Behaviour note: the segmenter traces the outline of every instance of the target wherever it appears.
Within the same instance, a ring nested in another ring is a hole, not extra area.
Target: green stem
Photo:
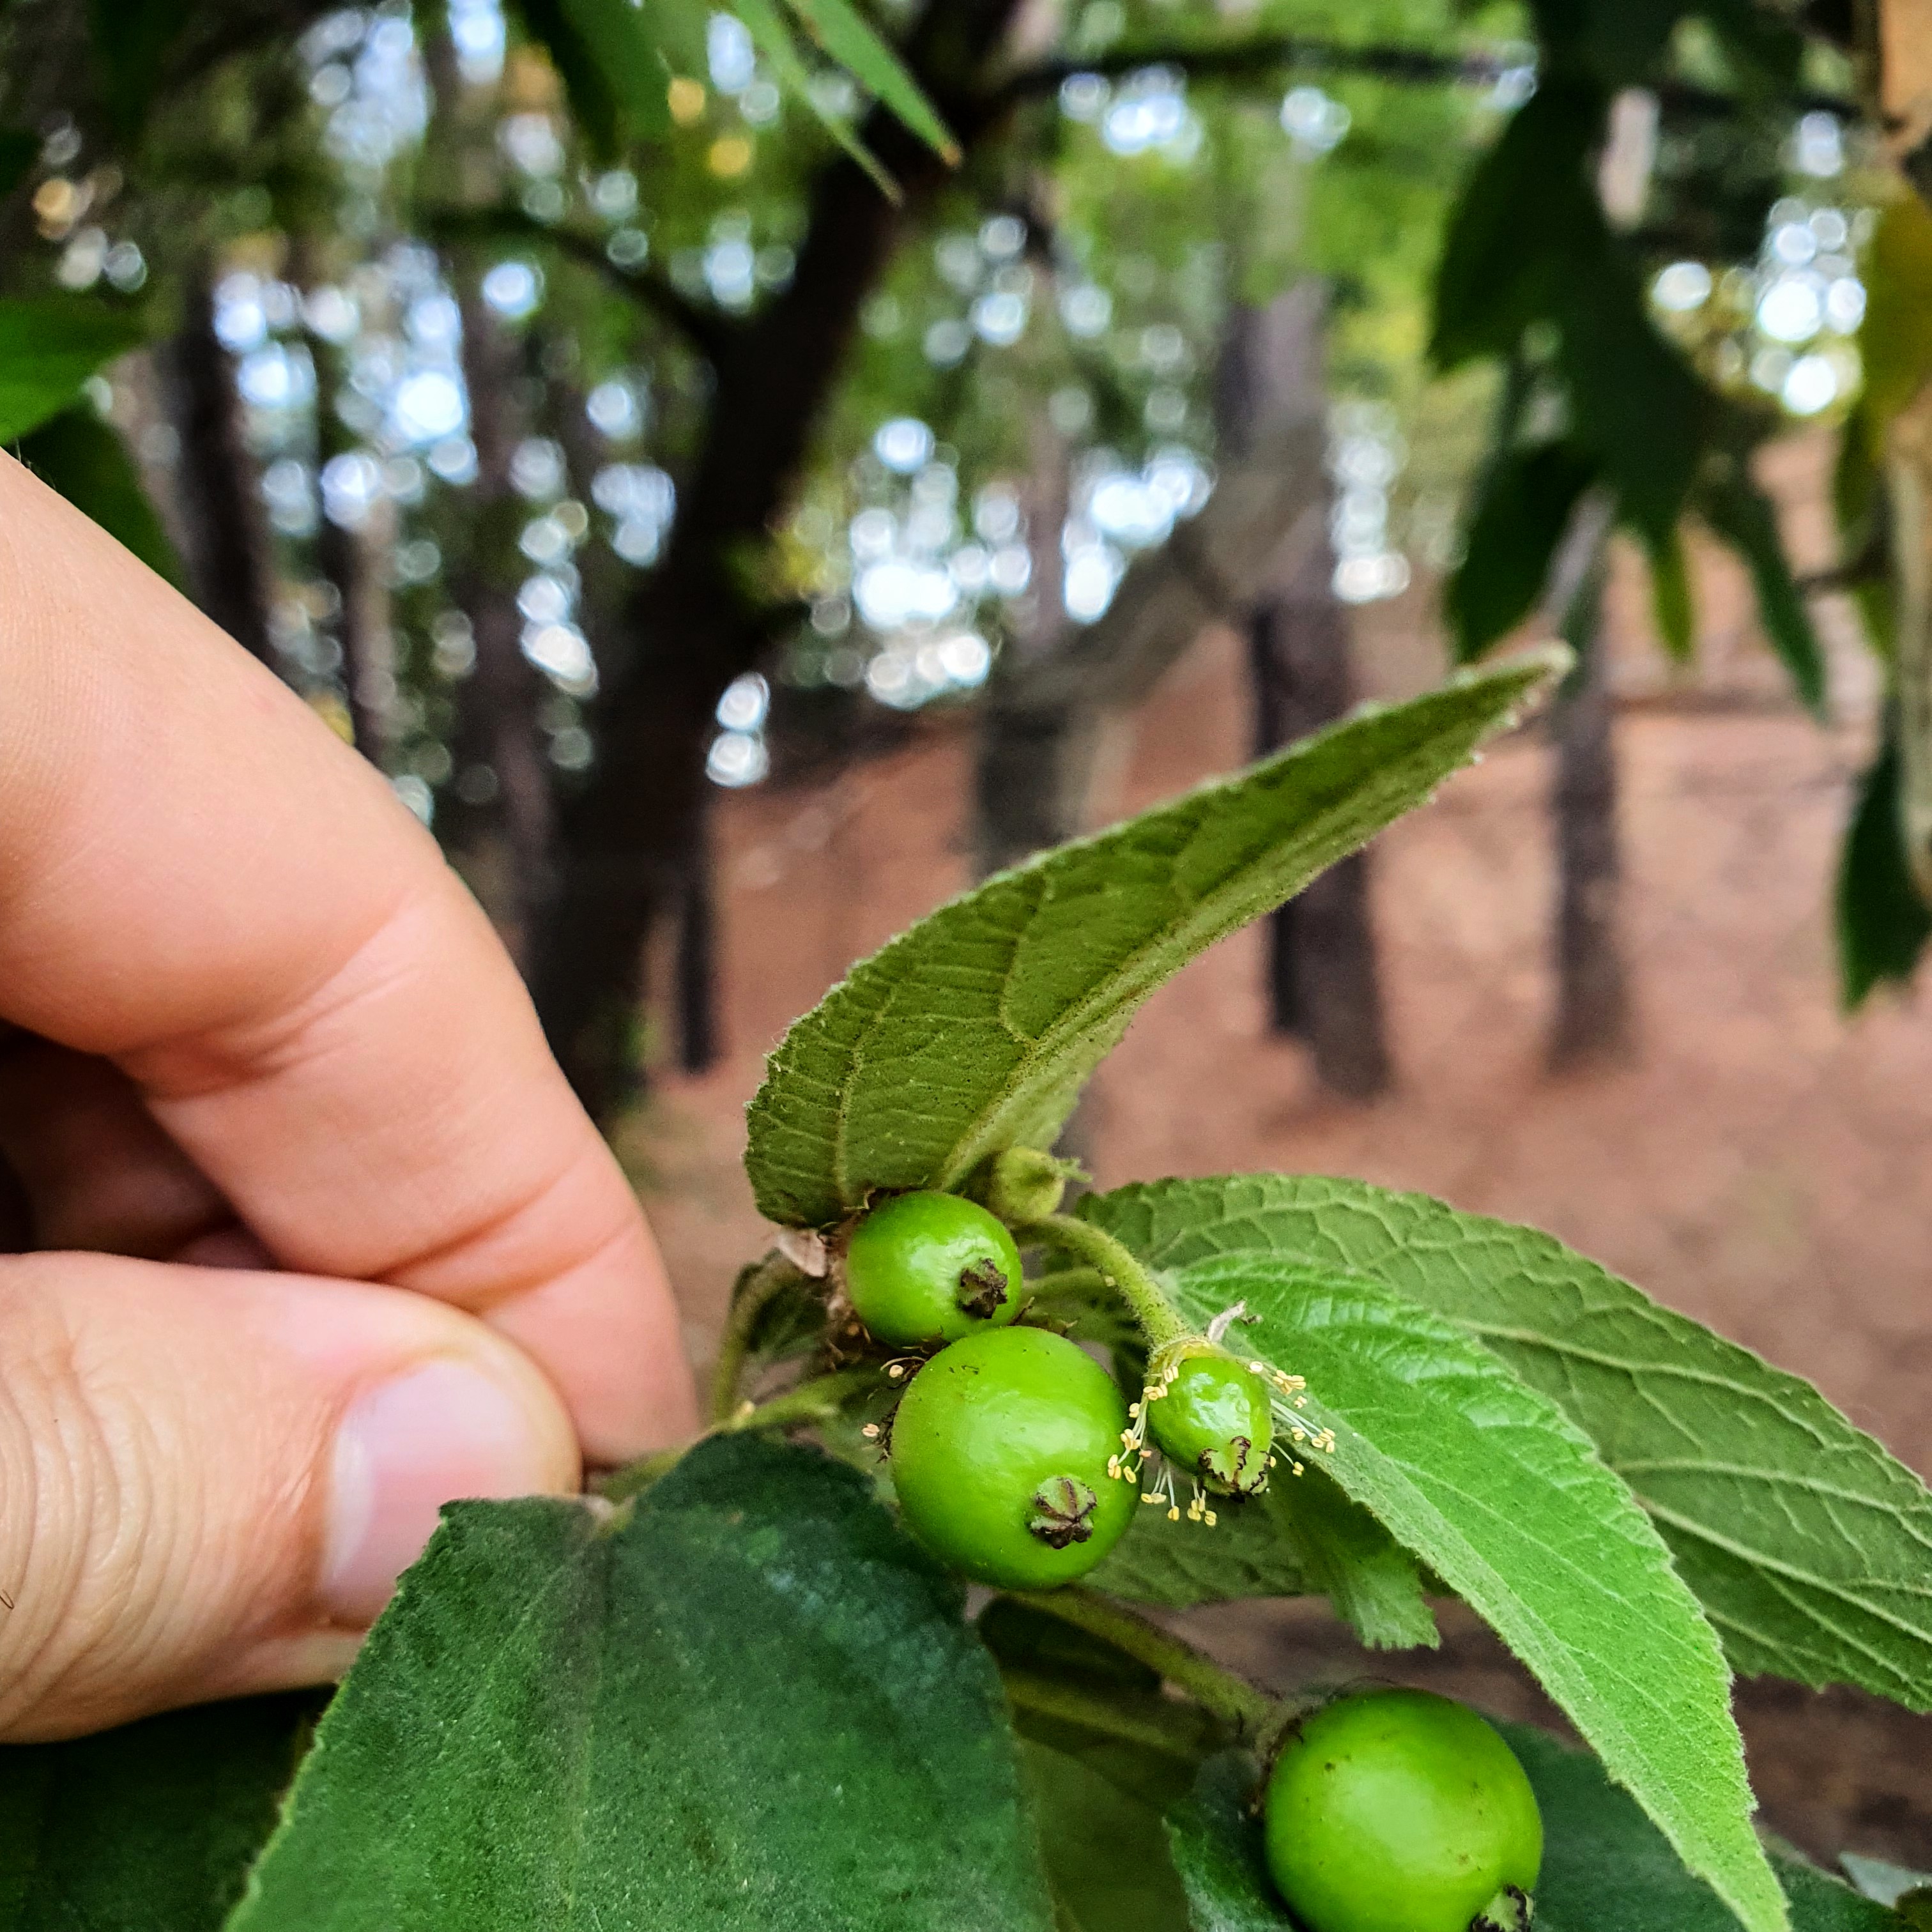
[[[879,1369],[868,1364],[808,1379],[758,1406],[745,1407],[732,1417],[713,1424],[699,1438],[746,1430],[784,1427],[830,1419],[853,1400],[878,1386],[882,1378]],[[595,1480],[594,1492],[614,1503],[642,1492],[670,1472],[695,1443],[652,1453]]]
[[[1084,1264],[1054,1270],[1025,1283],[1028,1294],[1038,1300],[1062,1296],[1087,1300],[1106,1286],[1106,1279],[1099,1268]]]
[[[1250,1740],[1267,1731],[1277,1711],[1274,1700],[1196,1648],[1109,1598],[1078,1586],[1046,1592],[1011,1592],[1014,1599],[1112,1643],[1153,1670]]]
[[[728,1422],[740,1406],[740,1389],[754,1336],[761,1317],[778,1296],[808,1277],[776,1250],[746,1269],[739,1276],[712,1376],[710,1397],[710,1420],[715,1424]]]
[[[1194,1331],[1171,1304],[1151,1274],[1126,1247],[1098,1227],[1071,1216],[1055,1214],[1015,1228],[1015,1237],[1023,1244],[1030,1241],[1049,1244],[1097,1270],[1105,1285],[1116,1289],[1127,1304],[1151,1352],[1189,1336]]]
[[[1000,1678],[1010,1702],[1016,1709],[1071,1724],[1192,1766],[1198,1765],[1200,1752],[1189,1749],[1166,1728],[1108,1697],[1100,1696],[1073,1683],[1016,1667],[1002,1666]],[[1178,1714],[1180,1707],[1169,1705],[1166,1708]]]

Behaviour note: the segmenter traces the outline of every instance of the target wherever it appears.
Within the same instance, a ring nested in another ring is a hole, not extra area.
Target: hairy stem
[[[714,1425],[728,1421],[740,1406],[740,1384],[754,1336],[762,1316],[778,1296],[806,1278],[800,1270],[775,1250],[742,1272],[738,1279],[711,1379],[709,1418]]]
[[[1072,1216],[1055,1214],[1014,1229],[1017,1240],[1049,1244],[1098,1270],[1102,1282],[1120,1294],[1141,1328],[1150,1352],[1189,1336],[1193,1330],[1170,1304],[1152,1275],[1124,1246],[1100,1228]]]
[[[1009,1700],[1015,1709],[1069,1723],[1190,1765],[1198,1762],[1199,1752],[1186,1748],[1169,1730],[1112,1698],[1098,1695],[1077,1684],[1025,1670],[1003,1665],[1000,1678]]]
[[[1268,1730],[1276,1712],[1275,1701],[1195,1647],[1109,1598],[1080,1586],[1044,1592],[1011,1592],[1013,1599],[1112,1643],[1157,1672],[1213,1714],[1233,1726],[1245,1738],[1253,1739]]]

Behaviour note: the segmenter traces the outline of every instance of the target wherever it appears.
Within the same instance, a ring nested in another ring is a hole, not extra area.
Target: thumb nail
[[[388,1600],[400,1574],[422,1552],[443,1503],[456,1498],[512,1497],[553,1486],[554,1456],[540,1424],[511,1389],[484,1370],[460,1360],[439,1358],[361,1394],[345,1412],[334,1439],[320,1596],[322,1609],[332,1621],[359,1628],[372,1622]]]

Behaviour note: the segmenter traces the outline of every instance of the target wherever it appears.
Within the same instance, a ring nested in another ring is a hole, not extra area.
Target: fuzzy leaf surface
[[[452,1505],[331,1707],[274,1838],[231,1924],[240,1932],[710,1932],[768,1926],[806,1932],[1046,1932],[1053,1922],[996,1670],[962,1621],[958,1591],[932,1570],[850,1472],[819,1455],[736,1435],[704,1443],[628,1511],[601,1514],[571,1501]]]
[[[1198,1323],[1239,1300],[1256,1319],[1240,1332],[1243,1350],[1307,1379],[1298,1418],[1336,1438],[1322,1464],[1338,1484],[1489,1623],[1529,1668],[1695,1871],[1708,1880],[1752,1932],[1770,1932],[1786,1923],[1783,1900],[1751,1827],[1752,1801],[1730,1702],[1730,1678],[1718,1642],[1652,1525],[1576,1426],[1495,1356],[1415,1304],[1367,1280],[1253,1252],[1198,1262],[1170,1277],[1178,1305]]]
[[[1490,1348],[1580,1426],[1652,1516],[1741,1674],[1777,1674],[1815,1688],[1850,1683],[1920,1711],[1932,1708],[1932,1496],[1921,1480],[1800,1379],[1774,1369],[1537,1230],[1457,1211],[1434,1199],[1330,1178],[1263,1175],[1160,1183],[1086,1198],[1078,1208],[1156,1268],[1175,1268],[1216,1254],[1251,1249],[1367,1276],[1426,1306]]]
[[[57,1743],[0,1748],[0,1932],[215,1932],[242,1890],[250,1865],[270,1833],[320,1700],[307,1693],[238,1700],[170,1713],[92,1736]]]
[[[1733,1932],[1736,1921],[1707,1886],[1691,1875],[1628,1794],[1616,1788],[1594,1757],[1568,1748],[1541,1730],[1526,1725],[1499,1726],[1529,1777],[1545,1823],[1546,1858],[1535,1897],[1538,1932]],[[1794,1932],[1898,1932],[1892,1915],[1848,1886],[1796,1857],[1773,1850],[1773,1863],[1790,1905]]]
[[[747,1166],[760,1212],[780,1223],[827,1226],[857,1209],[874,1190],[956,1184],[988,1154],[1011,1145],[1050,1146],[1087,1077],[1117,1042],[1147,995],[1213,942],[1272,908],[1428,795],[1550,676],[1557,659],[1541,653],[1460,681],[1409,704],[1358,715],[1230,780],[1207,786],[1095,838],[1070,844],[994,878],[922,920],[854,972],[792,1028],[773,1055],[749,1114]]]

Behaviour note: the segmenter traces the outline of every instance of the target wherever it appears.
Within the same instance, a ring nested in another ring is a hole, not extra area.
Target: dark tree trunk
[[[472,787],[456,838],[500,841],[506,878],[494,910],[521,965],[530,959],[537,921],[551,886],[555,812],[553,782],[536,716],[545,681],[523,654],[514,569],[520,508],[509,477],[520,427],[518,403],[524,380],[519,346],[482,302],[476,274],[459,263],[457,292],[463,332],[462,362],[478,468],[469,556],[455,590],[471,623],[475,644],[475,666],[458,695],[458,760],[472,776]],[[485,787],[473,782],[486,772],[492,782]]]
[[[197,259],[183,278],[181,326],[167,356],[171,412],[181,442],[177,489],[188,542],[184,560],[195,601],[209,617],[249,651],[266,661],[273,662],[270,632],[273,580],[272,544],[255,460],[247,445],[244,414],[231,358],[216,334],[213,265],[204,256]]]
[[[697,815],[694,836],[685,857],[674,964],[680,1067],[686,1073],[699,1074],[711,1070],[723,1051],[718,999],[714,855],[710,801]]]
[[[598,762],[589,784],[564,809],[558,874],[534,962],[534,988],[554,1048],[592,1112],[606,1114],[623,1094],[645,942],[657,912],[675,903],[704,803],[704,759],[717,699],[734,677],[756,664],[767,640],[760,614],[748,608],[732,565],[743,545],[761,542],[791,495],[820,412],[844,364],[862,305],[900,242],[905,218],[854,163],[841,158],[818,177],[792,284],[742,326],[721,327],[713,357],[713,398],[704,449],[686,485],[664,562],[639,588],[628,628],[634,650],[598,709]],[[1003,34],[1018,0],[930,0],[902,52],[955,130],[970,136],[976,111],[967,90]],[[946,177],[943,164],[887,115],[876,112],[866,123],[866,139],[916,205]]]
[[[1563,634],[1579,656],[1579,665],[1560,693],[1550,721],[1557,752],[1552,805],[1560,878],[1554,942],[1557,1006],[1549,1048],[1550,1064],[1557,1070],[1623,1058],[1631,1046],[1631,1007],[1618,929],[1621,868],[1617,823],[1618,788],[1606,640],[1600,634],[1606,528],[1586,526],[1580,514],[1572,538],[1588,546],[1576,589],[1565,600]]]
[[[1368,855],[1360,852],[1336,863],[1270,916],[1265,928],[1264,987],[1270,1028],[1307,1042],[1318,1079],[1332,1091],[1352,1100],[1367,1100],[1385,1091],[1392,1082],[1372,920]],[[1336,720],[1354,701],[1348,621],[1332,589],[1334,560],[1328,528],[1332,502],[1324,480],[1249,616],[1246,627],[1253,695],[1256,753],[1264,756]],[[1327,406],[1322,346],[1326,289],[1306,278],[1264,310],[1238,308],[1232,319],[1216,382],[1225,440],[1239,449],[1274,422],[1322,417]]]

